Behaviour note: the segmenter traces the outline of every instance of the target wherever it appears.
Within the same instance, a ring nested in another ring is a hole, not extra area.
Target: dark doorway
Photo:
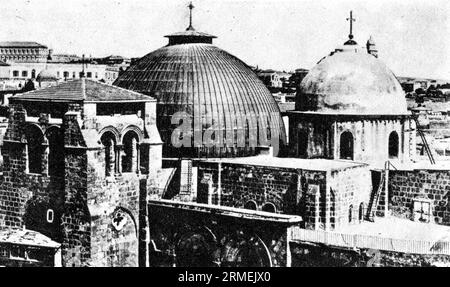
[[[346,131],[341,134],[340,141],[340,159],[342,159],[353,160],[354,148],[354,143],[353,136],[351,132]]]
[[[396,158],[398,157],[399,149],[399,138],[397,132],[393,131],[389,136],[389,141],[388,145],[389,153],[389,158]]]
[[[298,157],[303,158],[307,158],[308,140],[308,134],[306,130],[300,130],[298,133]]]
[[[64,136],[61,131],[59,127],[51,127],[46,133],[49,145],[48,166],[48,171],[49,175],[54,176],[63,176],[65,171],[64,148]]]

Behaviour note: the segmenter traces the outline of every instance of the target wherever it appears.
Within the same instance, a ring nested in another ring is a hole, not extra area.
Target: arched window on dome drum
[[[50,176],[63,176],[65,171],[64,148],[64,139],[63,134],[60,129],[61,128],[56,127],[52,127],[47,130],[46,134],[48,141],[49,146],[48,163],[48,172]]]
[[[359,208],[359,214],[358,219],[359,217],[359,221],[363,221],[364,219],[364,204],[365,203],[361,202]]]
[[[251,201],[246,202],[244,206],[244,209],[253,210],[257,210],[257,205],[255,201],[251,200]]]
[[[353,160],[354,152],[354,142],[352,133],[348,131],[341,133],[340,140],[340,159],[344,159]]]
[[[123,139],[123,150],[124,154],[122,157],[122,172],[133,172],[137,173],[139,165],[139,143],[137,134],[132,131],[128,131],[125,135]]]
[[[388,145],[389,153],[389,158],[396,158],[398,157],[399,149],[399,138],[397,132],[393,131],[389,136],[389,141]]]
[[[44,136],[41,129],[34,125],[30,125],[26,127],[25,134],[27,142],[28,171],[30,173],[34,173],[38,174],[42,173],[43,169],[43,154],[45,149],[44,142]]]
[[[274,213],[276,213],[276,208],[274,204],[269,202],[270,203],[265,203],[262,207],[262,211]]]
[[[105,176],[111,176],[114,174],[115,170],[115,149],[116,143],[114,139],[114,135],[110,132],[106,132],[102,135],[101,140],[103,147],[104,145],[105,159]]]
[[[353,218],[353,205],[351,205],[349,206],[348,217],[349,223],[351,223]]]

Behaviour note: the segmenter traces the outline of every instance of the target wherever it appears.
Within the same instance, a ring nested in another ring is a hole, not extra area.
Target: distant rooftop
[[[118,87],[98,82],[90,79],[83,78],[64,82],[59,84],[42,89],[32,91],[17,95],[11,98],[16,99],[30,101],[76,101],[99,102],[118,102],[125,101],[123,102],[142,101],[156,101],[152,97]]]
[[[20,48],[47,48],[47,46],[41,44],[36,42],[24,41],[2,41],[4,42],[0,42],[0,47],[3,48],[9,47]]]
[[[283,158],[268,156],[262,156],[235,158],[209,159],[201,160],[208,162],[218,162],[234,164],[251,165],[274,167],[284,168],[299,169],[319,171],[327,171],[340,170],[348,168],[363,166],[369,166],[366,164],[352,161],[340,160],[316,159],[285,158]]]

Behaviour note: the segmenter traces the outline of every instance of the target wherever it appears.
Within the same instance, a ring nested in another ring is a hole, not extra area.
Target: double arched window
[[[56,126],[53,126],[47,129],[44,136],[42,129],[36,125],[32,124],[26,126],[25,131],[25,135],[27,142],[27,160],[28,158],[27,167],[29,173],[33,173],[40,174],[46,171],[48,166],[48,174],[51,176],[63,176],[65,171],[64,148],[64,136],[60,128]],[[46,164],[43,159],[47,159]]]
[[[111,176],[117,173],[140,173],[140,147],[139,143],[140,135],[133,129],[126,131],[121,140],[122,142],[118,144],[119,136],[118,131],[117,134],[108,130],[101,135],[101,142],[103,146],[105,155],[105,172],[106,176]]]

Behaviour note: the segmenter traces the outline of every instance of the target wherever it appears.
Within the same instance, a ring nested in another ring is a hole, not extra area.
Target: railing
[[[325,244],[331,246],[343,247],[353,249],[366,248],[405,253],[422,254],[435,254],[450,255],[450,241],[428,241],[387,238],[367,235],[349,234],[316,230],[308,230],[297,227],[291,227],[291,241],[303,242],[302,241]]]

